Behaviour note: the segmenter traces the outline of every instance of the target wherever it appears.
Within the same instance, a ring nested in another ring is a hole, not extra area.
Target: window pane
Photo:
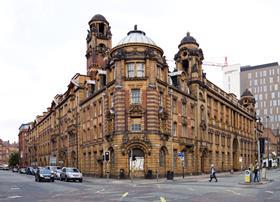
[[[139,131],[141,131],[141,125],[139,124],[132,124],[132,128],[130,129],[134,132]]]
[[[131,90],[132,96],[132,104],[136,104],[140,103],[140,90],[138,89],[133,89]]]
[[[136,64],[137,72],[137,77],[144,77],[145,76],[144,73],[144,64],[142,63],[138,63]]]
[[[129,63],[125,66],[127,66],[127,74],[128,78],[133,78],[134,76],[134,63]]]

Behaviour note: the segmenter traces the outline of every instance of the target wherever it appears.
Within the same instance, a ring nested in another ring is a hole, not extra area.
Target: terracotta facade
[[[132,172],[135,177],[154,176],[158,173],[162,178],[168,171],[181,176],[183,171],[187,174],[207,173],[211,164],[215,164],[218,171],[238,170],[248,166],[257,158],[256,142],[262,131],[257,129],[258,125],[256,120],[253,95],[249,92],[244,92],[240,101],[232,94],[227,94],[207,79],[202,69],[203,52],[194,38],[189,33],[182,39],[174,58],[176,65],[174,71],[170,72],[162,49],[158,46],[142,31],[138,30],[136,26],[116,47],[112,47],[112,36],[108,22],[102,15],[95,15],[89,23],[86,54],[87,62],[87,75],[76,74],[71,80],[67,91],[62,95],[57,95],[48,110],[42,116],[38,116],[30,128],[27,140],[28,150],[27,160],[30,164],[43,166],[53,163],[63,166],[76,166],[85,174],[102,177],[109,173],[111,177],[119,177],[121,172],[128,177]],[[109,161],[104,160],[104,153],[109,151]],[[185,156],[179,159],[178,155]]]

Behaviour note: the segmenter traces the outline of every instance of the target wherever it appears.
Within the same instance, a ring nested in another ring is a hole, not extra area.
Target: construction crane
[[[208,62],[209,61],[203,62],[204,67],[205,66],[210,66],[221,67],[221,70],[224,70],[224,68],[228,67],[227,55],[226,57],[225,55],[224,59],[224,63],[222,63]]]

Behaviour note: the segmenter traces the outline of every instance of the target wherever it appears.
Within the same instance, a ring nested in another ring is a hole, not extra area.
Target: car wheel
[[[83,182],[83,179],[79,179],[79,182]]]
[[[41,182],[41,179],[39,177],[38,182]]]
[[[54,182],[54,179],[51,179],[51,182]]]

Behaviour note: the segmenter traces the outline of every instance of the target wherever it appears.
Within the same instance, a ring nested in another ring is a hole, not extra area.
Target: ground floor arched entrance
[[[201,173],[206,173],[208,171],[207,168],[207,162],[206,164],[207,160],[207,151],[205,148],[202,152],[201,157]]]
[[[129,171],[132,175],[133,173],[133,177],[144,177],[145,175],[145,154],[143,150],[139,148],[133,148],[129,150],[128,155],[128,160],[129,166],[128,164]]]
[[[239,165],[239,147],[237,138],[236,137],[233,141],[233,170],[235,171],[239,170],[240,166]]]

